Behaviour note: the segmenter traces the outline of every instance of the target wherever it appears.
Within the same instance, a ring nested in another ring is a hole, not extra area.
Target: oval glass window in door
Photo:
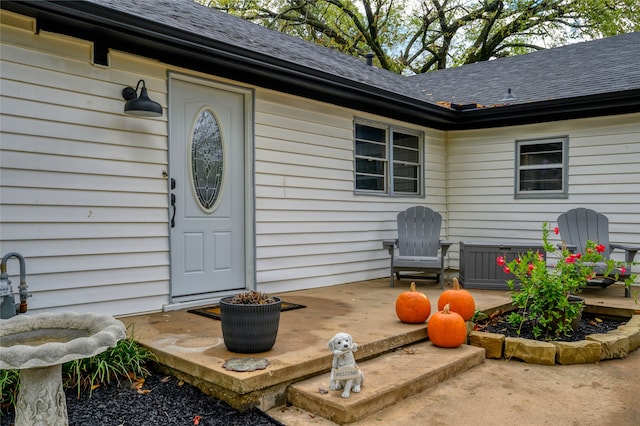
[[[194,124],[191,145],[191,169],[193,188],[200,206],[207,211],[213,211],[222,189],[224,166],[224,147],[220,127],[214,114],[209,109],[203,109],[197,117]]]

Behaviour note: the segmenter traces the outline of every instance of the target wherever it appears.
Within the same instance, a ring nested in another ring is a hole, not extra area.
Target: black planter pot
[[[229,351],[239,353],[256,353],[265,352],[271,349],[275,343],[278,330],[282,299],[273,296],[275,303],[250,305],[246,304],[235,304],[227,302],[232,298],[223,298],[220,302],[222,328],[224,343]]]

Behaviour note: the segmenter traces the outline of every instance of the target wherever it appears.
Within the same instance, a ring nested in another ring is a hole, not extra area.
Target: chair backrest
[[[567,244],[576,246],[578,252],[584,253],[587,241],[591,240],[606,247],[602,257],[609,258],[610,253],[608,219],[606,216],[591,209],[577,208],[568,211],[560,215],[557,222],[562,240]]]
[[[438,213],[429,208],[422,206],[415,206],[397,214],[398,240],[399,256],[423,256],[434,257],[438,254],[442,216]]]

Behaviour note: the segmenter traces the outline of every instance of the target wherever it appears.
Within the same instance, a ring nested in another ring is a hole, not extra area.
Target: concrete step
[[[453,349],[438,348],[428,341],[407,346],[365,361],[358,362],[358,366],[364,374],[365,379],[360,393],[352,393],[349,398],[341,398],[342,390],[329,391],[329,373],[311,378],[291,385],[287,390],[287,402],[294,406],[342,425],[355,422],[379,410],[444,381],[453,376],[484,362],[485,349],[466,345]]]

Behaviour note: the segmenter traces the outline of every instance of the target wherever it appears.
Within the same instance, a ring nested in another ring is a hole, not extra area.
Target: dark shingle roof
[[[238,81],[405,121],[442,129],[479,128],[640,111],[640,33],[634,33],[409,77],[366,65],[366,61],[275,31],[196,3],[192,0],[134,0],[36,1],[2,0],[0,7],[36,17],[39,28],[94,41],[95,62],[106,61],[108,49],[122,50],[179,66]],[[450,104],[476,104],[501,107],[464,109],[441,107]],[[505,105],[502,100],[509,87],[517,99]]]
[[[440,101],[461,104],[475,103],[488,106],[506,103],[502,100],[510,87],[516,99],[508,103],[513,104],[583,96],[629,90],[640,88],[640,32],[584,42],[512,57],[477,63],[410,77],[409,79],[428,101],[435,102]]]
[[[528,54],[468,65],[410,77],[403,77],[385,70],[367,66],[364,60],[275,31],[201,5],[191,0],[90,0],[91,2],[185,31],[262,56],[266,56],[286,67],[304,68],[308,72],[324,73],[432,103],[443,102],[462,104],[476,103],[485,106],[504,104],[502,100],[510,87],[516,98],[512,104],[572,97],[640,88],[640,32],[575,44]]]
[[[462,104],[476,103],[485,106],[499,105],[510,87],[516,98],[511,104],[573,97],[640,88],[640,32],[575,44],[528,54],[468,65],[410,77],[403,77],[385,70],[367,66],[364,60],[275,31],[201,5],[191,0],[90,0],[91,2],[198,35],[204,38],[215,40],[279,62],[281,66],[299,68],[312,72],[327,74],[432,103],[443,102]]]
[[[368,66],[364,60],[273,30],[199,4],[191,0],[88,0],[91,2],[112,8],[128,14],[136,15],[141,19],[158,22],[162,24],[231,46],[235,49],[242,49],[264,60],[269,60],[283,67],[303,69],[307,72],[327,74],[386,90],[403,93],[412,97],[416,95],[411,87],[403,87],[404,78],[398,75],[379,68]]]

